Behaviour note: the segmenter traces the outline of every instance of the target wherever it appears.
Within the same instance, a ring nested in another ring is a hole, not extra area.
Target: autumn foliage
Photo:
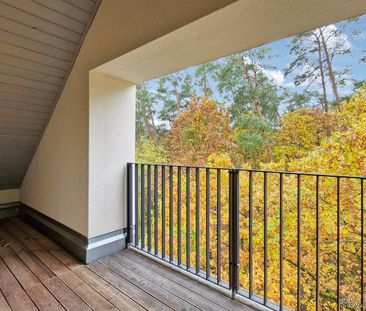
[[[340,189],[341,239],[341,295],[351,301],[360,301],[360,293],[361,211],[361,185],[359,179],[340,179],[337,185],[337,178],[301,176],[301,215],[298,210],[298,177],[284,174],[283,186],[284,259],[283,263],[284,283],[284,304],[289,308],[296,308],[297,300],[298,230],[301,234],[301,310],[315,310],[316,267],[316,203],[319,211],[319,294],[322,310],[332,310],[336,309],[337,293],[336,275],[337,271],[337,186]],[[278,128],[273,135],[274,161],[259,164],[262,169],[335,174],[366,175],[366,87],[362,87],[353,97],[328,112],[320,109],[300,109],[287,113],[280,119]],[[212,167],[231,168],[241,162],[244,167],[248,165],[238,152],[230,117],[225,108],[209,98],[194,97],[187,107],[179,112],[172,125],[171,131],[166,134],[161,145],[147,144],[144,155],[148,161],[177,163]],[[221,187],[220,198],[217,197],[217,170],[210,170],[209,177],[206,170],[200,170],[198,189],[196,183],[196,170],[190,169],[189,184],[186,169],[181,170],[181,224],[187,224],[187,203],[189,202],[190,228],[182,226],[182,263],[186,265],[188,257],[192,267],[199,266],[202,271],[209,269],[212,276],[217,275],[217,226],[219,220],[221,227],[221,276],[223,281],[229,281],[229,170],[222,170],[220,174]],[[268,245],[268,300],[279,303],[279,275],[280,259],[279,236],[280,220],[279,216],[280,184],[279,174],[267,173],[267,205]],[[253,196],[252,201],[253,292],[262,297],[264,293],[264,208],[264,173],[252,173]],[[249,289],[249,191],[249,172],[242,171],[240,177],[240,288]],[[176,242],[178,221],[177,207],[178,193],[178,168],[166,172],[167,183],[172,173],[173,186],[172,199],[173,257],[177,259],[178,251]],[[206,266],[206,208],[208,200],[210,208],[210,238],[209,267]],[[200,228],[200,261],[196,263],[196,225]],[[197,188],[199,192],[201,213],[196,224]],[[162,243],[162,222],[158,222],[159,243]],[[344,310],[355,310],[354,305],[343,303]],[[157,204],[161,218],[161,191]],[[319,202],[315,203],[317,181]],[[167,216],[164,227],[169,228],[170,220]],[[191,251],[186,253],[187,240],[189,240]],[[160,181],[162,174],[160,169],[157,173]],[[169,241],[169,229],[164,238]],[[166,197],[171,197],[167,186]],[[189,186],[190,196],[187,201],[187,191]],[[166,248],[168,254],[170,245],[167,241]],[[210,189],[206,189],[208,177]],[[170,214],[168,205],[165,213]],[[297,223],[300,216],[301,228]],[[220,213],[217,207],[220,202]]]

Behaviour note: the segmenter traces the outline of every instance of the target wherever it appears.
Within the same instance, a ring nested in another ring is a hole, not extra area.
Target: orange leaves
[[[186,110],[181,112],[173,123],[171,132],[168,136],[172,153],[172,162],[177,163],[200,165],[205,165],[210,155],[217,154],[231,153],[234,148],[232,130],[230,126],[230,118],[225,109],[214,101],[206,97],[201,99],[195,96],[189,105]]]

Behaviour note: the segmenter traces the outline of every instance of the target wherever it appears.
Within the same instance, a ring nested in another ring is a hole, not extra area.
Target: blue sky
[[[366,64],[359,61],[359,60],[366,55],[366,14],[359,17],[356,22],[347,23],[347,21],[343,21],[329,26],[328,29],[334,27],[338,29],[347,24],[342,38],[344,43],[345,44],[351,46],[351,54],[336,57],[333,62],[333,66],[335,70],[344,68],[344,66],[350,66],[352,75],[348,79],[366,80]],[[290,75],[285,78],[284,75],[285,68],[291,63],[292,57],[289,52],[289,46],[292,38],[286,38],[264,45],[271,49],[271,55],[276,56],[265,60],[264,63],[276,67],[272,70],[268,70],[267,75],[272,81],[274,83],[280,86],[288,88],[291,91],[296,91],[301,92],[303,88],[294,86],[293,81],[294,75]],[[341,96],[347,96],[353,92],[354,87],[350,83],[347,85],[338,89]],[[223,102],[217,90],[215,92],[215,86],[213,81],[210,81],[211,86],[214,90],[213,96],[216,101]],[[149,81],[149,87],[154,91],[156,91],[157,85],[156,80]],[[189,73],[193,76],[195,67],[191,67],[182,71]],[[361,32],[356,38],[353,34],[356,29],[357,29]],[[320,84],[315,83],[313,89],[321,88]],[[281,112],[285,111],[285,107],[280,107]]]

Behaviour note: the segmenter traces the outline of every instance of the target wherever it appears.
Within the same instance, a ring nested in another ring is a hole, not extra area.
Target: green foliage
[[[258,167],[260,162],[268,160],[268,156],[266,159],[266,147],[272,143],[273,129],[270,123],[262,120],[256,115],[252,113],[248,113],[246,114],[242,114],[238,120],[237,125],[234,132],[235,134],[235,141],[237,145],[241,147],[239,149],[243,157],[243,161],[251,163],[252,167]]]

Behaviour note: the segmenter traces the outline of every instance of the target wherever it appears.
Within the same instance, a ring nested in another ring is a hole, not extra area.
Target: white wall
[[[110,201],[106,200],[106,195],[100,183],[92,183],[89,190],[89,181],[93,182],[102,171],[97,169],[103,160],[112,160],[111,166],[105,169],[117,168],[118,178],[124,178],[121,171],[125,161],[131,159],[134,132],[129,124],[125,129],[132,132],[129,140],[120,141],[119,152],[126,152],[126,157],[119,155],[120,162],[118,168],[116,159],[99,157],[95,151],[98,147],[94,144],[100,139],[98,135],[89,135],[89,71],[109,61],[230,3],[235,0],[161,0],[157,1],[145,0],[132,1],[126,0],[102,1],[94,21],[87,35],[43,137],[22,184],[20,196],[22,202],[63,224],[88,237],[115,230],[117,226],[122,224],[122,194],[120,189],[114,194],[110,188]],[[130,115],[133,108],[131,104],[132,95],[128,92],[124,96],[129,97],[126,117]],[[89,167],[89,138],[96,139],[91,145],[92,163]],[[99,119],[93,119],[90,129],[102,127]],[[89,180],[89,168],[94,169]],[[115,174],[108,183],[117,180]],[[90,108],[94,111],[98,108],[92,104]],[[116,218],[107,220],[108,215]],[[121,204],[117,206],[117,197]],[[117,98],[112,95],[112,102]],[[99,148],[103,149],[104,141]],[[110,202],[114,203],[106,208]]]
[[[89,91],[99,96],[94,83],[89,84],[89,72],[94,69],[116,58],[129,53],[169,33],[169,38],[151,46],[147,53],[133,53],[128,77],[126,68],[119,68],[117,78],[134,82],[202,61],[207,61],[212,57],[235,51],[241,47],[251,48],[253,44],[265,43],[265,40],[275,40],[297,31],[305,30],[323,23],[352,16],[366,7],[365,0],[354,0],[351,5],[345,0],[303,1],[282,0],[276,1],[260,0],[156,0],[104,0],[86,37],[51,119],[22,184],[20,198],[22,202],[88,237],[111,231],[122,224],[121,218],[123,199],[121,189],[110,188],[110,199],[106,195],[108,190],[98,178],[110,186],[119,178],[123,178],[122,163],[131,157],[133,132],[131,126],[132,118],[124,125],[126,132],[131,131],[131,140],[121,143],[116,150],[123,153],[120,157],[120,166],[116,165],[118,154],[107,156],[98,152],[118,142],[115,136],[108,142],[103,141],[108,130],[114,132],[106,120],[111,116],[111,124],[115,124],[116,120],[109,112],[102,109],[103,117],[98,117],[102,100],[89,103]],[[103,96],[104,105],[109,105],[119,113],[127,112],[124,118],[129,116],[133,109],[131,88],[122,82],[111,81],[110,97],[106,92]],[[217,10],[222,19],[210,16],[204,23],[193,23],[197,26],[182,32],[173,31]],[[104,74],[115,75],[112,69],[117,63],[110,63],[108,69]],[[118,125],[115,132],[124,136],[123,128]],[[108,177],[105,172],[117,169],[115,175]],[[189,44],[196,48],[180,49],[184,44]],[[122,63],[129,65],[131,58],[123,58]],[[252,28],[244,28],[242,21],[247,21]],[[119,97],[124,101],[120,106],[115,104]],[[223,43],[219,38],[232,38]],[[103,216],[116,217],[109,220]],[[248,40],[249,32],[255,29]],[[205,53],[201,51],[214,51],[214,53]],[[237,10],[236,19],[232,18]],[[196,34],[205,34],[202,38]],[[110,165],[102,162],[111,161]]]
[[[126,223],[126,162],[134,162],[135,148],[135,85],[130,83],[103,75],[90,72],[89,125],[89,238],[125,227]]]
[[[19,193],[20,193],[19,189],[9,189],[5,190],[0,190],[0,204],[10,203],[17,202],[20,200],[20,196]]]

